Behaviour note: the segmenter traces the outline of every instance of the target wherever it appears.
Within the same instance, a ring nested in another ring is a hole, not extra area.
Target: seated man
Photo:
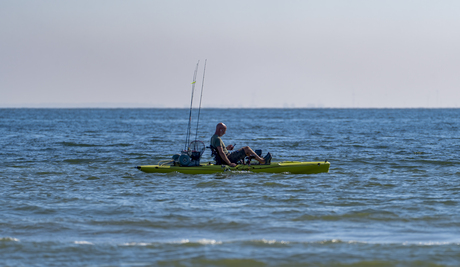
[[[272,156],[268,151],[267,155],[263,158],[262,158],[255,153],[250,147],[246,146],[229,154],[228,150],[233,150],[233,145],[229,145],[226,147],[221,138],[226,132],[227,126],[223,123],[219,123],[216,127],[216,133],[212,136],[211,141],[211,146],[214,147],[222,160],[224,164],[226,164],[232,167],[235,167],[237,162],[243,159],[247,156],[252,156],[261,164],[270,164]]]

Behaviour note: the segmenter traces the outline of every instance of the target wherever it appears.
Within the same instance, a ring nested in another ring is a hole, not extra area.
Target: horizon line
[[[460,109],[460,107],[201,107],[201,109]],[[191,107],[139,107],[129,106],[125,107],[109,106],[105,107],[97,106],[92,107],[90,106],[73,107],[55,106],[57,107],[49,106],[20,106],[16,107],[12,106],[0,106],[0,109],[182,109],[187,110]],[[198,109],[197,107],[192,109]]]

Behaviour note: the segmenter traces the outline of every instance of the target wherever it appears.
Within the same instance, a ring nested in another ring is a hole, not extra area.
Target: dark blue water
[[[460,169],[460,109],[202,109],[198,137],[208,143],[217,122],[225,122],[229,128],[223,139],[227,144],[247,145],[273,153],[273,161],[330,161],[330,173],[306,175],[249,173],[229,173],[208,175],[164,174],[146,174],[133,168],[138,165],[154,164],[180,151],[184,146],[189,111],[184,109],[0,109],[0,265],[5,266],[351,266],[460,266],[460,217],[459,213]],[[206,151],[204,161],[211,161],[210,151]]]

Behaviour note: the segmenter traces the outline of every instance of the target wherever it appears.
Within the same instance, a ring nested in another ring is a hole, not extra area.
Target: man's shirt
[[[226,155],[228,154],[228,150],[227,150],[225,145],[221,138],[216,134],[214,134],[211,139],[211,146],[212,146],[217,149],[217,147],[221,146],[223,151]]]

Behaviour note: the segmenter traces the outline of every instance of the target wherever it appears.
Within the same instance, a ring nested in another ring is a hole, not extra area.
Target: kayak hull
[[[303,162],[291,161],[289,162],[274,162],[269,165],[238,165],[235,167],[230,167],[226,165],[217,165],[211,164],[189,167],[185,167],[166,165],[149,165],[137,166],[138,169],[147,173],[167,173],[176,172],[188,174],[206,174],[219,173],[229,171],[245,171],[254,172],[277,173],[307,174],[329,172],[330,162]]]

